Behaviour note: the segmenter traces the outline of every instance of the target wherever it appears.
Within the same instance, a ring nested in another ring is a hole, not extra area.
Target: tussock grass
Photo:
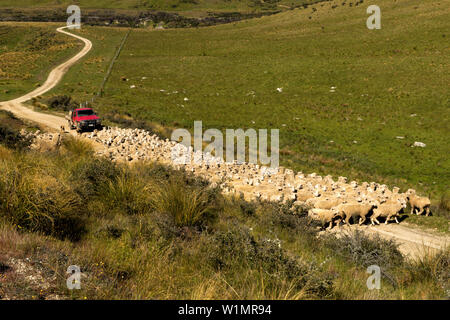
[[[74,239],[79,238],[83,228],[82,223],[77,216],[82,209],[81,204],[81,200],[75,192],[67,184],[53,176],[32,169],[33,161],[30,159],[18,159],[16,156],[15,160],[28,161],[17,166],[11,163],[0,162],[0,198],[1,216],[20,229],[42,232],[46,234],[50,234],[60,238],[70,238]]]
[[[136,175],[125,170],[123,170],[113,179],[107,181],[104,185],[100,187],[102,191],[99,196],[108,203],[111,208],[118,209],[128,214],[143,214],[149,212],[150,201],[148,199],[150,195],[146,190],[144,182],[139,179]]]
[[[67,152],[68,156],[76,158],[79,157],[93,156],[94,150],[92,144],[89,140],[76,138],[70,135],[65,135],[62,140],[63,151]]]
[[[149,186],[148,189],[152,206],[160,213],[165,213],[171,216],[177,226],[185,226],[189,227],[196,226],[206,226],[210,220],[214,218],[218,209],[218,195],[205,188],[197,187],[187,187],[179,180],[171,179],[173,180],[156,185]]]
[[[0,145],[0,160],[10,159],[11,155],[12,157],[12,152],[11,150]]]
[[[441,286],[447,290],[450,290],[450,249],[445,249],[447,250],[442,250],[436,253],[426,252],[409,263],[408,268],[411,277],[416,280],[420,279],[425,280],[431,280],[441,284]]]

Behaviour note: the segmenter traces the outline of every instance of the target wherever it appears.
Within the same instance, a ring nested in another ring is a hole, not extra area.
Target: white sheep
[[[373,226],[375,223],[380,224],[380,223],[377,218],[381,217],[385,218],[385,224],[387,224],[389,220],[393,217],[394,217],[396,222],[399,223],[398,219],[399,215],[399,214],[402,210],[402,209],[406,207],[406,204],[399,201],[394,202],[396,203],[383,203],[373,210],[373,213],[370,219]]]
[[[334,219],[339,215],[339,214],[338,210],[334,209],[329,209],[331,210],[325,209],[321,209],[313,208],[308,211],[309,216],[310,216],[319,220],[322,222],[322,227],[323,227],[328,223],[330,224],[329,225],[327,229],[329,230],[332,228]],[[340,220],[339,218],[337,225],[338,227],[340,224],[341,218]]]
[[[416,215],[421,215],[424,211],[425,209],[426,213],[426,216],[429,216],[430,212],[430,208],[431,202],[429,198],[425,197],[421,197],[416,195],[416,191],[413,189],[409,189],[406,193],[406,198],[409,202],[411,207],[411,211],[410,214],[414,214],[412,213],[415,212],[418,214]]]
[[[359,225],[360,225],[365,222],[367,216],[371,211],[374,207],[374,204],[362,204],[346,203],[340,205],[334,208],[338,211],[338,214],[345,219],[344,222],[348,224],[350,224],[350,218],[353,218],[353,221],[356,222],[356,218],[360,217],[359,218]]]
[[[342,202],[343,204],[343,200],[338,198],[333,198],[331,199],[327,199],[319,200],[314,203],[314,208],[321,209],[326,209],[328,210],[341,204]]]

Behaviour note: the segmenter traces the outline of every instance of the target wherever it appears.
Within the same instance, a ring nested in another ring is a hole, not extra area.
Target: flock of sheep
[[[404,194],[398,194],[398,188],[394,188],[390,195],[379,200],[370,199],[360,203],[354,200],[347,202],[338,198],[327,200],[321,200],[314,203],[313,208],[309,210],[309,215],[320,220],[324,226],[328,223],[328,229],[332,229],[334,222],[339,227],[341,222],[349,224],[351,218],[355,224],[359,218],[358,224],[361,225],[369,218],[372,225],[380,224],[378,218],[384,218],[386,224],[392,219],[399,223],[398,218],[401,212],[406,206],[408,201],[411,208],[410,214],[416,213],[418,216],[425,212],[427,217],[430,215],[430,198],[417,196],[415,190],[410,189]]]
[[[399,188],[395,187],[391,190],[385,185],[372,182],[364,182],[359,184],[355,181],[347,182],[347,178],[341,176],[335,182],[330,175],[323,177],[314,173],[306,175],[283,167],[271,168],[250,163],[226,162],[207,153],[202,155],[203,159],[201,163],[193,162],[181,165],[174,165],[172,155],[173,148],[183,146],[173,141],[164,140],[149,132],[138,129],[125,129],[108,127],[103,130],[80,134],[84,138],[91,139],[97,143],[97,155],[106,157],[113,161],[123,161],[132,163],[136,161],[155,161],[172,165],[176,168],[182,167],[187,171],[204,178],[222,187],[223,192],[237,195],[241,194],[249,201],[255,200],[280,201],[293,200],[293,205],[309,208],[309,215],[315,219],[321,220],[324,228],[328,223],[328,230],[335,224],[340,227],[341,222],[348,224],[352,222],[362,224],[369,218],[372,225],[380,224],[379,218],[383,218],[386,225],[392,218],[399,224],[398,217],[409,201],[412,213],[430,215],[430,199],[418,196],[414,190],[410,189],[405,193],[400,193]],[[60,134],[37,133],[22,133],[34,136],[34,143],[32,147],[36,147],[43,142],[53,144],[60,140]],[[197,155],[193,152],[192,159]]]

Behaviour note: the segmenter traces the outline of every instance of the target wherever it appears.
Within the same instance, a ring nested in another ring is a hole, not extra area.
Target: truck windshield
[[[78,116],[89,116],[94,115],[96,114],[92,111],[94,110],[89,109],[87,110],[79,110],[78,112]]]

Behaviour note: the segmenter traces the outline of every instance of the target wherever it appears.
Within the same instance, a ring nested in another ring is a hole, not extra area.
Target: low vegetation
[[[24,137],[18,132],[18,128],[24,129],[26,127],[21,120],[17,119],[12,113],[6,111],[0,110],[0,144],[5,146],[11,149],[17,149],[21,150],[31,145],[31,140]]]
[[[50,69],[76,53],[81,47],[80,43],[61,34],[55,34],[55,28],[61,25],[49,24],[26,24],[18,22],[19,23],[0,23],[0,101],[5,101],[17,97],[26,92],[32,91],[36,87],[44,83],[48,75]]]
[[[450,256],[448,251],[416,261],[404,260],[395,243],[357,233],[338,238],[334,236],[318,237],[320,226],[309,218],[303,209],[291,210],[289,204],[266,202],[248,202],[238,197],[224,197],[218,188],[186,172],[174,170],[154,163],[118,164],[92,156],[92,148],[83,141],[66,137],[59,148],[41,152],[0,147],[0,274],[0,296],[8,298],[45,299],[265,299],[369,299],[377,298],[426,299],[447,297],[449,288],[448,267]],[[381,290],[369,291],[366,286],[366,266],[376,264],[381,267],[383,276]],[[79,265],[83,274],[81,290],[69,291],[66,287],[66,271],[69,265]],[[35,283],[29,279],[43,279]]]
[[[109,9],[108,12],[113,12],[112,8],[127,11],[166,11],[186,13],[192,15],[195,13],[208,12],[250,12],[273,11],[278,11],[300,7],[310,4],[325,1],[323,0],[268,0],[264,1],[260,0],[155,0],[123,0],[119,2],[113,2],[105,0],[98,1],[88,0],[76,1],[80,7],[86,9]],[[15,1],[9,0],[5,0],[0,4],[0,8],[6,8],[10,9],[15,8],[46,8],[50,9],[65,8],[74,3],[66,0],[56,2],[52,0],[41,0],[38,2],[30,0],[19,0]]]

